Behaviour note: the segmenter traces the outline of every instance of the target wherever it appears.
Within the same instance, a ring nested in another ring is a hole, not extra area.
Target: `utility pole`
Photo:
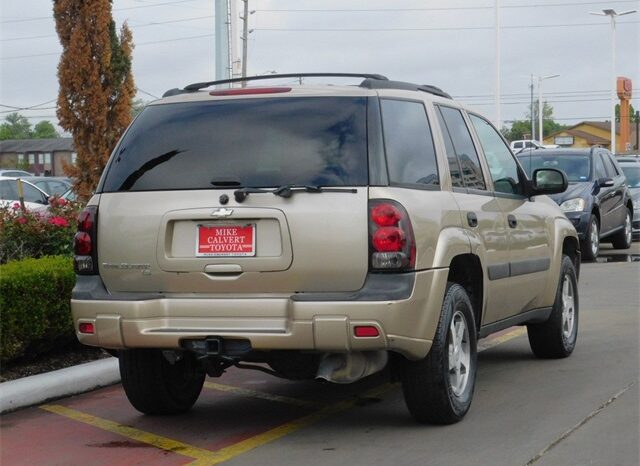
[[[215,79],[218,80],[228,79],[230,77],[229,72],[230,53],[229,32],[228,13],[229,15],[228,0],[215,0]]]
[[[496,127],[500,130],[502,125],[501,118],[501,75],[500,71],[501,61],[500,27],[500,0],[495,0],[495,55],[495,85],[494,94],[496,110]]]
[[[530,139],[535,139],[534,116],[533,108],[534,108],[533,102],[534,88],[533,78],[533,74],[531,74],[530,87],[530,113],[531,131],[531,135]]]
[[[241,76],[246,79],[247,75],[247,67],[248,45],[248,28],[249,6],[248,4],[249,0],[242,0],[244,4],[243,15],[241,18],[243,22],[243,32],[241,38],[243,42],[242,59],[242,72]],[[241,83],[242,87],[246,87],[246,80]]]
[[[610,34],[611,38],[611,71],[610,80],[611,92],[610,96],[611,116],[611,144],[610,149],[613,154],[616,154],[615,106],[616,104],[616,47],[615,41],[616,29],[616,17],[636,13],[636,10],[631,10],[620,13],[618,13],[613,9],[604,9],[600,12],[590,12],[590,14],[595,15],[609,17],[611,24],[611,30]]]

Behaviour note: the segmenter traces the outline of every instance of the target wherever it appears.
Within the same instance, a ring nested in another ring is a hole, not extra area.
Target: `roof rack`
[[[390,81],[387,77],[377,74],[355,73],[289,73],[287,74],[273,74],[220,80],[214,81],[194,83],[186,86],[182,90],[177,88],[166,91],[163,95],[164,97],[193,92],[215,85],[270,79],[291,78],[318,77],[358,77],[364,79],[358,86],[369,89],[395,89],[420,91],[446,98],[451,99],[450,95],[439,88],[431,85],[421,85],[399,81]]]
[[[392,81],[388,80],[384,81],[378,81],[366,79],[359,86],[370,89],[392,89],[409,90],[426,92],[431,94],[450,99],[453,99],[450,95],[439,88],[431,85],[421,85],[399,81]]]
[[[345,73],[291,73],[289,74],[273,74],[247,77],[227,79],[223,80],[196,83],[188,85],[184,87],[184,91],[196,91],[213,85],[260,80],[280,78],[293,78],[316,77],[357,77],[374,80],[389,80],[384,76],[377,74]]]

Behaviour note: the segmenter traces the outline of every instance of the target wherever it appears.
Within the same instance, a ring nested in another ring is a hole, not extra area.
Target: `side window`
[[[512,194],[522,194],[524,191],[523,183],[519,175],[518,165],[509,149],[495,129],[485,120],[475,115],[470,115],[472,123],[475,128],[488,164],[495,191]]]
[[[0,199],[5,200],[17,200],[18,196],[17,191],[15,187],[15,182],[11,180],[6,180],[4,181],[0,181]]]
[[[611,160],[611,155],[607,153],[603,153],[602,156],[604,160],[605,168],[608,177],[613,178],[614,178],[619,175],[619,173],[612,159]]]
[[[443,136],[449,167],[452,185],[454,187],[464,187],[461,172],[460,165],[448,130],[441,113],[438,109],[436,112],[438,120]]]
[[[523,148],[523,142],[516,142],[514,145],[514,149],[519,149]]]
[[[607,176],[606,170],[600,154],[596,153],[593,157],[594,167],[594,178],[597,179],[602,178],[606,178]]]
[[[390,181],[397,183],[421,184],[435,186],[439,186],[439,181],[434,144],[425,109],[423,104],[415,102],[384,99],[381,102],[383,131]]]
[[[39,190],[32,186],[25,183],[23,183],[24,200],[28,202],[41,203],[45,202],[44,196]]]
[[[437,106],[444,120],[459,162],[464,186],[470,188],[484,190],[486,186],[482,172],[478,155],[473,144],[472,139],[461,112],[457,109],[443,106]]]

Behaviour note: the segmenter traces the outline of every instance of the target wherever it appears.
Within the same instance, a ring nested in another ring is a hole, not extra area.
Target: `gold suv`
[[[262,370],[289,379],[319,379],[348,384],[393,365],[402,383],[408,409],[418,421],[444,424],[459,421],[470,408],[477,371],[477,339],[514,325],[526,325],[533,353],[544,358],[568,357],[575,346],[578,322],[577,280],[581,258],[575,229],[548,195],[567,188],[566,175],[555,169],[538,169],[529,181],[502,137],[486,118],[461,106],[436,87],[393,81],[378,75],[323,74],[327,77],[358,77],[365,80],[354,86],[289,86],[210,88],[238,80],[199,83],[166,92],[165,97],[149,105],[132,123],[113,152],[97,190],[81,216],[75,240],[76,285],[71,304],[78,337],[83,344],[106,348],[119,356],[123,387],[134,408],[149,414],[171,414],[189,410],[199,395],[206,374],[219,377],[230,366]],[[311,76],[298,74],[248,78],[252,80]]]

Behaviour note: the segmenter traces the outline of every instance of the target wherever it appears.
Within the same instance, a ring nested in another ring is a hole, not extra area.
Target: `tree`
[[[630,113],[629,118],[631,123],[635,123],[637,119],[636,112],[636,111],[633,106],[633,105],[630,104],[629,113]],[[615,107],[615,114],[616,122],[620,122],[620,104],[616,104]]]
[[[44,120],[37,123],[34,127],[32,134],[32,138],[56,138],[60,136],[55,129],[55,128],[51,122]]]
[[[535,134],[531,137],[536,140],[538,136],[538,100],[536,99],[529,107],[524,120],[515,120],[509,129],[503,127],[502,132],[506,139],[510,141],[516,140],[525,139],[524,135],[531,135],[531,118],[532,114]],[[546,136],[565,129],[569,126],[557,123],[553,118],[553,107],[548,102],[544,102],[542,111],[543,117],[543,131]]]
[[[27,139],[31,137],[31,124],[26,117],[22,116],[18,112],[8,114],[5,118],[5,122],[0,127],[0,140],[13,139]]]
[[[125,21],[118,36],[111,12],[111,0],[54,0],[54,16],[57,32],[63,49],[58,69],[58,75],[60,87],[57,113],[61,126],[73,136],[78,161],[75,166],[67,165],[64,170],[69,176],[77,180],[74,188],[80,198],[88,198],[95,189],[110,154],[121,135],[131,120],[131,103],[136,90],[131,72],[132,34]]]
[[[131,115],[133,119],[134,118],[147,106],[149,102],[139,98],[137,98],[132,101]]]
[[[55,138],[60,137],[52,123],[46,120],[39,121],[33,129],[27,118],[17,113],[12,113],[5,117],[5,122],[0,125],[0,140],[17,139],[42,138]]]

